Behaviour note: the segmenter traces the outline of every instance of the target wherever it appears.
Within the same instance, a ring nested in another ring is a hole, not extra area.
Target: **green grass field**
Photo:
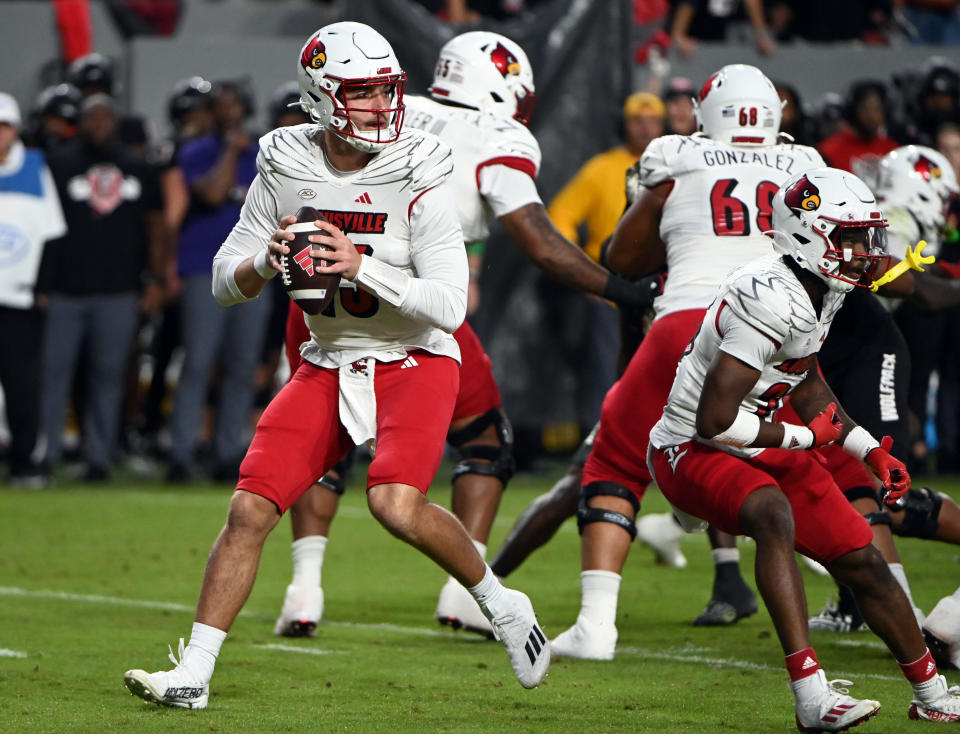
[[[544,685],[527,692],[516,683],[501,645],[439,627],[431,617],[444,574],[416,552],[389,536],[368,514],[355,482],[346,494],[332,532],[323,574],[327,610],[316,640],[289,640],[273,637],[271,628],[289,578],[289,525],[284,519],[267,544],[254,591],[221,653],[207,711],[163,710],[129,696],[121,680],[126,668],[167,669],[166,646],[187,635],[208,549],[223,520],[230,488],[205,484],[187,488],[118,482],[105,489],[66,484],[39,493],[0,488],[0,729],[4,732],[312,732],[316,731],[577,732],[794,732],[792,702],[778,644],[765,611],[724,630],[693,628],[690,623],[708,599],[712,574],[705,535],[689,536],[683,548],[691,564],[683,571],[657,566],[650,550],[636,544],[624,574],[618,619],[620,635],[616,661],[601,663],[556,659]],[[854,694],[879,699],[885,709],[858,732],[932,731],[936,725],[907,721],[910,690],[884,646],[871,633],[814,633],[814,644],[829,677],[855,680]],[[549,637],[573,623],[579,606],[579,545],[574,522],[569,520],[552,542],[533,556],[509,581],[530,595]],[[960,581],[960,547],[905,539],[899,544],[918,604],[927,611]],[[521,475],[506,493],[490,545],[496,550],[519,511],[556,477]],[[831,592],[831,583],[804,568],[810,607],[815,611]],[[653,490],[643,510],[665,511],[663,496]],[[433,501],[449,502],[445,481],[430,492]],[[937,487],[960,498],[960,483],[939,481]],[[744,546],[744,570],[752,576],[752,546]]]

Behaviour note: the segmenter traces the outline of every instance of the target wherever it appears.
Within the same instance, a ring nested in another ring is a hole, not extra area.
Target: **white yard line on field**
[[[25,652],[3,648],[0,648],[0,658],[25,658],[29,655]]]
[[[658,650],[630,647],[619,647],[616,654],[659,660],[768,672],[783,672],[781,667],[728,658],[708,657],[702,654],[715,652],[709,648],[669,648]],[[12,596],[131,607],[169,611],[193,612],[194,607],[176,603],[132,599],[101,595],[90,595],[52,590],[32,590],[15,587],[0,586],[0,596]],[[454,637],[449,631],[398,625],[387,623],[365,623],[323,620],[322,626],[341,627],[362,630],[431,637]],[[876,674],[830,671],[833,675],[841,677],[890,681],[900,681],[903,677]],[[276,644],[257,645],[255,646],[285,651],[319,655],[330,654],[330,651]],[[880,644],[865,640],[861,642],[856,641],[834,640],[832,644],[869,647]],[[240,612],[243,617],[264,620],[272,620],[273,616],[251,612]],[[0,650],[0,656],[18,657],[25,656],[13,651]],[[475,635],[462,635],[458,639],[481,642],[482,638]]]
[[[254,646],[257,647],[285,652],[289,652],[313,655],[325,655],[346,654],[347,651],[331,650],[325,650],[314,648],[301,647],[290,645],[271,643]]]

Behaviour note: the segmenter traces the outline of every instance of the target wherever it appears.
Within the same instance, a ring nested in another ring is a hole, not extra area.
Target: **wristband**
[[[253,266],[258,275],[265,280],[269,280],[278,274],[278,271],[271,266],[267,259],[267,249],[261,249],[255,256],[253,262]]]
[[[854,456],[861,461],[865,461],[868,454],[874,449],[879,447],[880,443],[865,429],[859,426],[857,426],[851,430],[843,441],[842,448],[848,453]]]
[[[741,410],[731,425],[720,433],[712,437],[713,441],[725,444],[743,447],[749,446],[757,438],[760,428],[760,418],[755,414],[746,412]]]
[[[809,427],[788,423],[782,423],[784,434],[780,448],[791,450],[802,450],[812,448],[815,441],[815,434]]]

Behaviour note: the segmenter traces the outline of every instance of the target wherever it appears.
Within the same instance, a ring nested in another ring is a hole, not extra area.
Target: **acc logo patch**
[[[301,57],[301,64],[303,68],[319,69],[325,65],[327,58],[324,44],[320,41],[319,37],[313,37],[304,48]]]
[[[315,198],[316,193],[313,189],[307,188],[302,188],[297,193],[300,198],[305,200]]]
[[[811,211],[815,210],[819,207],[821,202],[819,194],[819,189],[811,183],[805,175],[786,190],[784,197],[785,204],[795,211]]]

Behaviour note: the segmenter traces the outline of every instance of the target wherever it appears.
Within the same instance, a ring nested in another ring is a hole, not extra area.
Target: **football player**
[[[632,203],[618,226],[608,249],[607,261],[613,270],[628,275],[644,275],[667,263],[669,271],[663,294],[655,301],[656,319],[620,380],[611,388],[604,401],[599,429],[583,471],[578,523],[582,536],[582,608],[575,625],[556,639],[555,653],[602,660],[613,658],[617,634],[615,622],[620,573],[636,531],[635,518],[650,478],[645,462],[646,436],[663,410],[677,361],[727,272],[732,268],[770,252],[770,239],[762,234],[770,228],[771,200],[779,185],[794,173],[824,164],[816,150],[779,140],[781,102],[773,85],[757,67],[731,64],[708,78],[696,102],[700,131],[690,136],[665,136],[652,142],[634,169]]]
[[[275,130],[261,138],[256,174],[236,225],[214,258],[213,291],[219,302],[228,306],[255,298],[281,269],[278,258],[289,253],[296,218],[289,214],[314,199],[325,208],[325,234],[310,235],[311,241],[329,249],[314,249],[315,269],[342,277],[339,296],[327,312],[307,317],[311,337],[298,370],[263,413],[242,466],[225,524],[209,556],[189,645],[181,646],[172,671],[130,670],[124,677],[129,691],[148,701],[181,708],[206,708],[215,662],[227,633],[252,588],[264,540],[286,510],[353,445],[375,441],[377,450],[367,475],[367,499],[371,512],[386,529],[437,562],[470,590],[506,648],[517,678],[525,688],[537,687],[547,673],[551,651],[525,594],[502,587],[455,516],[426,500],[426,492],[439,465],[459,386],[459,348],[452,334],[465,318],[467,265],[449,177],[454,164],[449,147],[430,134],[402,128],[405,75],[386,39],[367,25],[345,21],[323,27],[309,38],[299,55],[298,76],[305,105],[315,123]],[[354,220],[366,223],[348,237],[335,223]]]
[[[540,148],[527,126],[534,102],[534,83],[531,65],[520,46],[500,34],[480,31],[458,35],[441,48],[429,97],[406,97],[405,125],[434,133],[452,148],[455,164],[451,182],[466,246],[486,241],[491,217],[496,217],[523,252],[548,275],[565,284],[634,307],[650,302],[649,284],[630,283],[599,266],[559,233],[548,217],[534,182],[540,163]],[[464,524],[481,556],[485,554],[487,540],[504,490],[513,472],[512,430],[492,374],[491,363],[472,328],[466,322],[454,333],[462,355],[460,390],[446,441],[460,454],[453,472],[453,512]],[[319,584],[327,531],[343,485],[338,475],[329,475],[294,508],[294,573],[275,632],[284,635],[312,634],[322,613],[323,596]],[[435,617],[442,623],[490,635],[490,626],[471,595],[452,575],[440,592]],[[305,341],[294,333],[287,340]]]
[[[848,291],[870,285],[887,261],[883,214],[866,184],[848,172],[825,168],[792,175],[773,198],[772,231],[778,253],[750,263],[729,274],[680,361],[663,415],[650,432],[648,459],[652,476],[689,528],[700,518],[730,534],[751,536],[756,542],[756,579],[781,643],[795,699],[796,722],[800,731],[842,731],[861,723],[879,712],[880,703],[847,696],[848,681],[828,681],[809,639],[804,591],[794,549],[821,562],[835,578],[852,588],[864,617],[897,659],[913,690],[909,718],[960,723],[960,687],[949,688],[925,645],[908,600],[874,544],[869,523],[854,510],[812,449],[836,442],[846,452],[872,469],[884,487],[886,504],[905,496],[911,485],[906,467],[889,453],[890,437],[879,441],[849,417],[818,372],[817,354]],[[782,399],[788,395],[801,423],[774,421]]]

